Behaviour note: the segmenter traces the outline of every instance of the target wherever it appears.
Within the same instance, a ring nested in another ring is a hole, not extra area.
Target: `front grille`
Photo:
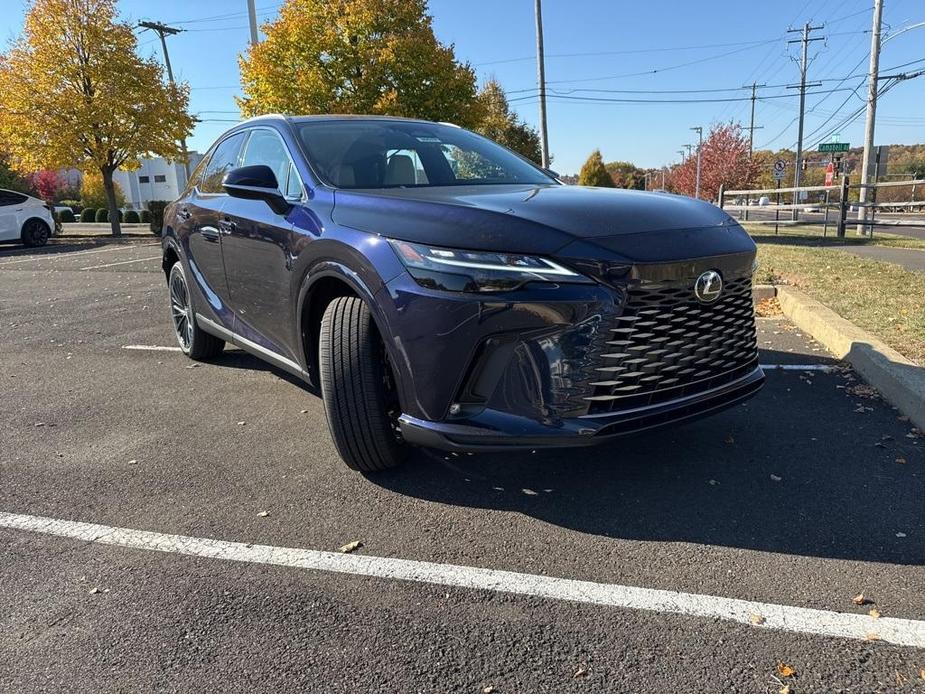
[[[604,414],[654,405],[709,390],[733,381],[751,372],[758,364],[757,344],[750,277],[728,280],[720,298],[713,304],[702,304],[693,295],[693,280],[650,282],[628,287],[624,312],[614,319],[596,357],[598,364],[593,370],[600,376],[589,384],[595,389],[585,399],[591,402],[588,414]]]

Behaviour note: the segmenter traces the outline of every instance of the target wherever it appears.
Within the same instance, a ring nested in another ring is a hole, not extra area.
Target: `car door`
[[[0,190],[0,240],[5,241],[20,239],[21,233],[21,226],[20,219],[22,209],[27,197],[14,191]]]
[[[221,211],[228,199],[222,188],[222,180],[227,172],[237,166],[242,144],[245,140],[245,133],[239,132],[231,135],[217,144],[208,159],[193,179],[189,192],[177,202],[178,236],[183,244],[190,270],[190,281],[199,288],[200,294],[206,301],[207,306],[197,305],[197,309],[210,319],[218,322],[229,330],[234,330],[234,319],[222,253],[222,236],[220,230]]]
[[[292,262],[298,251],[293,249],[293,225],[288,214],[278,214],[264,201],[229,197],[222,209],[221,221],[223,254],[233,309],[237,318],[235,331],[244,337],[293,361],[299,362],[293,337],[291,278]],[[295,204],[303,198],[303,187],[284,141],[274,129],[260,127],[250,131],[241,156],[241,166],[262,164],[268,166],[276,176],[281,192]]]

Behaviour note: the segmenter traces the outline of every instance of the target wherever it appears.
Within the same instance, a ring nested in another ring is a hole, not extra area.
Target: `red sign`
[[[835,170],[834,163],[830,162],[827,166],[826,170],[825,181],[824,186],[832,186],[834,181],[834,174]]]

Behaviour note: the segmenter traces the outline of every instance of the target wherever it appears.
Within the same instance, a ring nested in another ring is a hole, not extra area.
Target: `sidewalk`
[[[850,246],[848,247],[836,247],[841,250],[861,258],[883,261],[897,264],[911,271],[925,271],[925,250],[902,248],[870,246]]]
[[[61,234],[57,234],[54,238],[104,238],[113,239],[110,223],[81,223],[63,223]],[[149,224],[131,224],[121,223],[122,238],[158,238],[151,232]]]

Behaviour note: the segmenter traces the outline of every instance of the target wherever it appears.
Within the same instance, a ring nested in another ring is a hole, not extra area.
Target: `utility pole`
[[[748,128],[749,134],[749,159],[751,160],[753,152],[753,134],[756,129],[762,129],[764,126],[755,126],[755,116],[756,92],[757,88],[766,86],[766,84],[757,85],[754,81],[751,87],[751,109],[750,124]]]
[[[703,129],[700,126],[689,128],[698,134],[697,155],[695,189],[695,198],[700,199],[701,166],[702,134]]]
[[[682,150],[677,150],[681,157],[681,163],[682,165],[685,161],[685,153],[684,149],[680,149]]]
[[[541,0],[535,0],[536,43],[537,47],[537,74],[539,94],[539,110],[541,155],[543,168],[548,168],[550,164],[549,155],[546,106],[546,88],[544,58]]]
[[[255,0],[247,0],[250,31],[250,41],[252,46],[257,44],[259,40],[258,37],[257,22],[256,13]]]
[[[184,30],[171,27],[159,22],[141,21],[138,26],[145,29],[149,29],[157,33],[161,41],[165,64],[167,70],[169,81],[173,85],[175,81],[168,53],[165,36],[178,34]],[[183,165],[186,178],[186,183],[188,183],[190,176],[189,157],[187,148],[185,138],[181,138],[180,142],[184,158]]]
[[[788,33],[802,33],[802,38],[788,41],[789,44],[802,43],[801,59],[800,64],[801,80],[799,85],[791,85],[787,88],[800,88],[799,120],[797,148],[795,161],[794,188],[800,187],[801,177],[801,165],[804,127],[805,95],[807,86],[820,86],[819,81],[808,85],[806,80],[808,65],[808,46],[811,42],[824,40],[824,37],[816,37],[810,38],[810,32],[822,29],[825,25],[813,26],[808,22],[800,29],[788,29]],[[798,218],[798,212],[796,206],[792,211],[792,218],[795,222]],[[799,194],[795,192],[795,201]]]
[[[681,146],[687,148],[687,156],[688,160],[692,155],[693,144],[692,146],[692,144],[685,144]],[[682,153],[682,164],[684,160]]]
[[[862,185],[872,183],[869,179],[871,167],[871,161],[874,153],[875,120],[876,114],[878,83],[879,57],[881,46],[881,31],[883,0],[874,0],[868,84],[864,145],[860,179]],[[861,204],[858,210],[858,220],[865,223],[869,217],[867,208],[862,205],[871,198],[866,187],[861,187],[859,193],[859,200]],[[863,224],[858,224],[856,232],[860,235],[867,235],[871,233],[872,229]]]

